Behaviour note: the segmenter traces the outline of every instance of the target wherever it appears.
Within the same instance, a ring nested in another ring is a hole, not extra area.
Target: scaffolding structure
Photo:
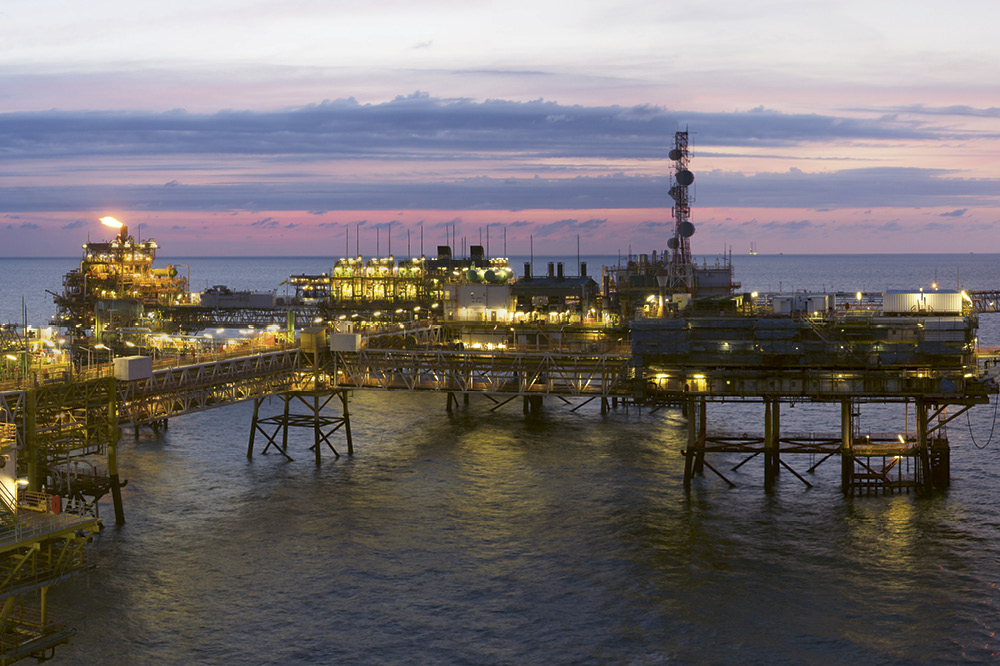
[[[28,491],[18,485],[16,476],[17,424],[0,422],[0,555],[0,664],[9,664],[28,657],[42,661],[51,657],[55,647],[65,642],[77,632],[76,624],[79,619],[61,613],[48,602],[48,592],[53,585],[86,572],[94,567],[87,546],[102,525],[97,517],[63,509],[60,496]]]
[[[158,246],[154,239],[140,241],[129,235],[127,226],[122,225],[118,235],[110,241],[84,243],[80,267],[63,276],[63,294],[54,294],[57,312],[52,324],[61,328],[74,340],[80,339],[86,331],[93,330],[93,336],[99,340],[104,330],[150,325],[147,309],[155,318],[158,308],[179,304],[185,300],[188,288],[188,278],[179,274],[176,266],[170,265],[161,269],[154,269],[153,264]]]

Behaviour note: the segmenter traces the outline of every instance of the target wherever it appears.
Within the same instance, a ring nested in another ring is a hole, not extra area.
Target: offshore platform
[[[527,416],[542,410],[545,398],[575,410],[596,400],[603,413],[625,404],[648,410],[681,409],[688,419],[683,484],[690,487],[707,469],[728,485],[734,483],[729,472],[757,460],[767,492],[775,488],[783,472],[810,486],[818,465],[839,455],[841,487],[846,494],[941,491],[950,485],[947,424],[996,392],[995,373],[979,366],[977,311],[997,307],[988,294],[930,289],[873,293],[743,293],[734,279],[731,256],[698,263],[691,251],[693,183],[687,132],[677,132],[670,152],[673,230],[664,250],[635,255],[591,277],[582,261],[572,276],[559,261],[536,273],[528,262],[519,276],[507,260],[473,244],[467,257],[453,257],[450,245],[439,246],[434,257],[343,257],[326,273],[288,276],[294,296],[241,292],[219,285],[195,295],[176,266],[154,269],[156,241],[136,239],[115,219],[101,220],[118,232],[109,242],[86,243],[80,267],[66,274],[56,301],[55,333],[36,337],[6,327],[0,339],[4,360],[0,389],[0,565],[8,576],[0,586],[0,664],[31,656],[43,658],[75,632],[72,623],[48,608],[48,586],[89,569],[86,546],[100,527],[99,500],[110,494],[117,523],[125,522],[118,446],[126,428],[165,429],[174,417],[244,401],[254,402],[247,456],[260,444],[290,460],[289,429],[304,428],[313,433],[312,455],[317,463],[344,437],[348,456],[354,452],[348,399],[355,390],[435,391],[444,395],[447,410],[482,395],[494,411],[519,400]],[[832,419],[827,434],[788,432],[782,425],[782,408],[799,403],[829,404]],[[707,415],[732,403],[758,405],[760,420],[731,433],[716,429]],[[889,403],[902,407],[902,421],[865,426],[868,408]],[[280,398],[280,413],[261,413],[269,396]]]

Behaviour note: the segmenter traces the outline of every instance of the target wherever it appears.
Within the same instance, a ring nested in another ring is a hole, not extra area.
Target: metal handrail
[[[94,520],[94,518],[65,513],[56,514],[52,513],[31,513],[19,513],[13,525],[5,526],[0,526],[0,548],[8,546],[56,532],[84,525]]]

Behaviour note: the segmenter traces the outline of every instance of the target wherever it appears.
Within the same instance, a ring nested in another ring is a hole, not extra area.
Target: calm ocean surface
[[[839,491],[839,463],[832,459],[811,476],[812,490],[784,472],[774,495],[764,495],[762,468],[754,460],[731,474],[735,489],[708,475],[683,492],[681,455],[687,424],[678,411],[617,411],[602,417],[593,403],[574,413],[557,401],[546,401],[543,415],[526,419],[516,401],[494,413],[482,398],[448,416],[444,396],[355,392],[351,405],[356,455],[313,465],[310,433],[292,437],[292,463],[276,455],[245,457],[252,405],[244,404],[174,419],[165,433],[126,434],[121,455],[127,525],[117,529],[109,502],[101,505],[107,527],[94,544],[99,570],[53,589],[51,602],[87,616],[85,629],[57,652],[52,664],[838,664],[997,663],[1000,659],[1000,434],[982,448],[994,421],[993,405],[980,407],[950,423],[953,485],[947,495],[844,498]],[[1000,289],[1000,255],[734,256],[743,291],[877,290],[929,286]],[[0,321],[20,321],[22,295],[32,324],[42,324],[55,312],[50,296],[76,259],[0,259]],[[193,288],[222,283],[235,288],[274,289],[291,273],[329,271],[331,259],[162,259],[156,264],[189,263]],[[799,403],[781,411],[785,431],[834,431],[840,409]],[[762,430],[762,406],[729,404],[709,406],[709,428],[737,432]],[[862,412],[863,429],[899,431],[902,417],[892,407],[867,407]],[[982,343],[1000,345],[998,314],[979,319]],[[814,461],[807,456],[786,458],[801,473]],[[586,257],[591,275],[599,275],[602,258]],[[568,273],[576,273],[576,257],[563,259]]]

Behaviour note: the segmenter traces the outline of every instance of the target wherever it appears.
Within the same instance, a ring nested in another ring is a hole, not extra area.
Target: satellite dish
[[[680,196],[680,190],[677,186],[673,186],[669,189],[668,193],[674,200],[678,200]]]
[[[694,175],[691,171],[684,169],[676,173],[676,179],[678,183],[682,186],[686,187],[691,185],[694,181]]]
[[[668,249],[675,250],[679,247],[679,242],[676,237],[672,237],[667,240],[667,245]]]
[[[674,148],[669,151],[668,155],[669,159],[676,161],[681,159],[683,157],[683,153],[680,149]]]
[[[685,221],[677,224],[677,233],[681,236],[685,238],[690,238],[695,233],[695,226],[691,222]]]

